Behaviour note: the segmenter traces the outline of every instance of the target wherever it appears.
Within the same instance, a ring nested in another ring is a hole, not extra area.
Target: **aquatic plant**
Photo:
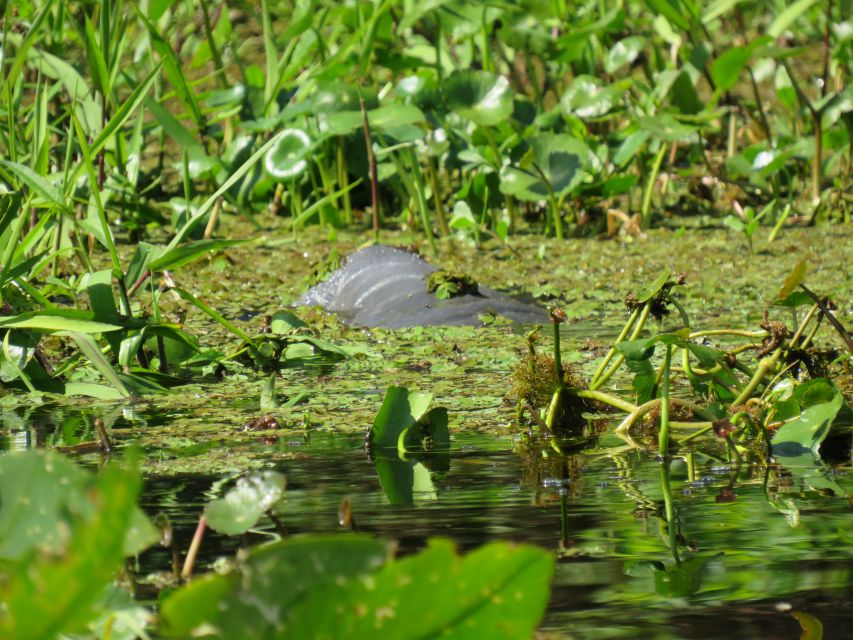
[[[843,403],[842,394],[822,370],[816,368],[812,340],[823,317],[835,327],[853,355],[853,344],[847,331],[832,314],[829,302],[816,296],[804,285],[805,262],[799,262],[774,298],[775,304],[788,307],[808,306],[808,310],[793,332],[783,322],[769,321],[767,311],[760,330],[722,329],[704,331],[694,326],[673,290],[685,281],[664,272],[649,286],[625,299],[631,316],[587,383],[575,378],[568,387],[559,358],[559,332],[555,330],[553,398],[547,409],[542,408],[543,426],[559,435],[553,416],[557,407],[570,402],[569,398],[600,403],[627,413],[615,430],[628,435],[640,419],[654,415],[657,423],[658,454],[666,459],[677,445],[672,429],[693,430],[682,439],[684,444],[712,430],[729,443],[732,451],[753,451],[758,444],[766,456],[783,457],[817,453]],[[635,404],[602,390],[624,364],[632,375]],[[677,310],[682,329],[640,338],[650,316],[661,320],[672,309]],[[723,337],[746,339],[741,344],[726,344],[726,348],[709,346],[709,339]],[[532,345],[519,366],[529,370],[537,361]],[[664,345],[664,359],[656,366],[652,361],[657,345]],[[673,390],[688,387],[694,398],[674,395]],[[694,420],[672,420],[673,407],[677,407],[680,417]],[[534,391],[529,389],[518,400],[528,402]],[[557,328],[560,315],[552,311],[553,323]],[[805,369],[809,374],[805,380],[795,374]],[[753,355],[749,363],[743,361],[747,353]]]

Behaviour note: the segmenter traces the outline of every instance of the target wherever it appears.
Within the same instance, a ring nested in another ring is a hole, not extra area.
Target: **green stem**
[[[769,372],[775,367],[778,362],[782,352],[782,348],[778,348],[769,356],[764,358],[760,361],[755,373],[736,399],[730,403],[730,407],[734,407],[742,404],[749,399],[764,377]]]
[[[626,412],[631,413],[637,410],[636,405],[604,392],[591,390],[569,389],[569,393],[574,396],[581,398],[592,400],[609,405]]]
[[[619,354],[615,361],[609,369],[605,371],[595,384],[591,384],[589,388],[597,389],[604,385],[615,373],[624,361],[624,354]],[[642,309],[641,313],[636,325],[628,338],[629,340],[633,340],[637,338],[642,330],[650,312],[651,307],[651,303],[647,302]]]
[[[649,228],[650,224],[650,210],[653,191],[657,176],[662,162],[667,150],[668,145],[662,142],[659,150],[655,157],[644,194],[641,210],[641,219],[643,228]]]
[[[612,345],[597,368],[591,379],[591,386],[595,384],[617,351]],[[620,333],[614,342],[616,344],[623,341],[635,323],[640,313],[640,308],[636,307],[632,312],[628,320]]]
[[[672,345],[667,345],[663,369],[663,376],[661,398],[661,407],[660,428],[658,441],[659,447],[659,454],[664,457],[668,456],[669,448],[669,439],[670,389],[670,369],[672,354]]]

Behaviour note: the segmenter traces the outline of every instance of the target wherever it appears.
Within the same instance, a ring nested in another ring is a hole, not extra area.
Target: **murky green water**
[[[103,418],[117,443],[140,447],[147,479],[142,505],[151,514],[166,512],[174,523],[178,548],[186,549],[204,505],[224,482],[252,468],[273,467],[288,476],[287,500],[278,515],[290,533],[339,531],[338,508],[348,498],[358,529],[399,540],[403,551],[420,548],[429,536],[448,536],[466,549],[497,539],[536,543],[559,554],[551,604],[540,631],[544,637],[613,638],[796,638],[818,620],[826,638],[844,637],[853,618],[853,533],[850,496],[853,490],[849,429],[835,439],[823,466],[796,468],[730,465],[718,440],[698,441],[690,461],[682,454],[665,473],[653,453],[632,446],[607,431],[587,450],[565,458],[528,440],[514,422],[514,408],[507,403],[508,373],[525,343],[521,328],[509,326],[395,331],[353,329],[313,311],[306,316],[324,337],[350,350],[354,356],[342,363],[317,362],[281,371],[276,390],[283,396],[307,395],[306,401],[289,410],[271,411],[281,428],[261,432],[244,428],[258,415],[262,376],[249,373],[222,382],[190,385],[172,396],[144,398],[122,404],[15,397],[0,398],[0,444],[5,449],[38,446],[74,447],[94,439],[93,418]],[[754,328],[782,277],[801,254],[811,255],[810,286],[835,295],[841,319],[849,323],[853,295],[847,253],[850,231],[794,230],[759,259],[749,257],[729,234],[704,234],[673,251],[673,234],[657,233],[655,241],[624,246],[614,242],[547,244],[552,257],[540,261],[538,242],[518,246],[519,258],[497,248],[487,253],[489,260],[462,259],[480,280],[558,296],[574,320],[564,331],[565,357],[587,376],[595,364],[594,346],[612,339],[624,315],[621,299],[665,267],[689,273],[683,303],[702,326]],[[390,383],[430,392],[450,412],[453,446],[449,460],[430,474],[430,490],[414,494],[412,505],[390,504],[373,462],[364,451],[364,436]],[[222,277],[222,265],[215,260],[186,277],[192,283],[207,282],[214,303],[248,327],[296,296],[311,265],[291,244],[234,251],[233,278]],[[246,539],[207,534],[202,550],[202,566],[273,534],[271,522]],[[138,575],[168,569],[171,557],[161,548],[142,555]],[[97,453],[77,456],[87,464],[98,465]],[[252,274],[241,266],[264,255]],[[619,379],[614,390],[627,388],[628,380]],[[209,340],[225,339],[212,327]],[[199,326],[208,326],[202,318],[189,318]]]

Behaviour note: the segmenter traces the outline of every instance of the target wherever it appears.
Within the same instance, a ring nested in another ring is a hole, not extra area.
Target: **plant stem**
[[[595,384],[613,357],[616,353],[615,346],[611,346],[607,353],[597,368],[591,379],[591,387]],[[614,342],[614,345],[624,340],[628,333],[634,325],[640,313],[640,307],[633,310],[628,320]]]
[[[659,170],[662,162],[667,150],[667,144],[662,142],[659,150],[655,157],[644,194],[641,210],[641,220],[643,228],[649,228],[650,224],[650,211],[652,195]]]
[[[636,405],[604,392],[585,389],[569,389],[570,394],[577,397],[596,401],[605,404],[609,405],[626,412],[631,413],[637,410]]]
[[[659,454],[664,457],[668,456],[669,448],[669,439],[670,391],[670,369],[673,346],[668,344],[666,347],[665,358],[663,368],[663,377],[661,393],[661,406],[660,427],[658,440],[659,448]]]
[[[782,349],[778,347],[771,355],[764,358],[760,361],[755,373],[736,399],[730,403],[730,407],[734,407],[742,404],[751,396],[766,374],[775,367],[782,353]]]
[[[624,354],[619,354],[614,362],[609,369],[604,372],[594,385],[590,384],[590,388],[595,389],[599,388],[605,384],[615,373],[624,361]],[[652,302],[648,301],[643,307],[639,318],[636,325],[630,335],[628,339],[633,340],[637,338],[642,330],[650,312]]]
[[[363,128],[367,154],[370,169],[373,225],[374,242],[378,242],[380,225],[379,214],[378,185],[377,169],[375,156],[373,152],[371,134],[367,115],[363,98],[360,96],[359,100],[363,123]]]

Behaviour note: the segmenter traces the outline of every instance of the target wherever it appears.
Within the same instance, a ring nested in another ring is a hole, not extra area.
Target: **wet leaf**
[[[215,530],[228,535],[235,535],[244,533],[256,525],[261,516],[283,498],[286,484],[285,478],[282,474],[272,471],[265,471],[250,474],[239,479],[234,487],[227,492],[224,497],[207,504],[206,513],[208,525]]]
[[[784,422],[783,426],[777,429],[772,439],[771,446],[774,455],[785,457],[796,457],[808,452],[816,453],[829,431],[831,425],[843,404],[843,395],[828,379],[817,378],[798,385],[789,399],[775,402],[773,420]]]

